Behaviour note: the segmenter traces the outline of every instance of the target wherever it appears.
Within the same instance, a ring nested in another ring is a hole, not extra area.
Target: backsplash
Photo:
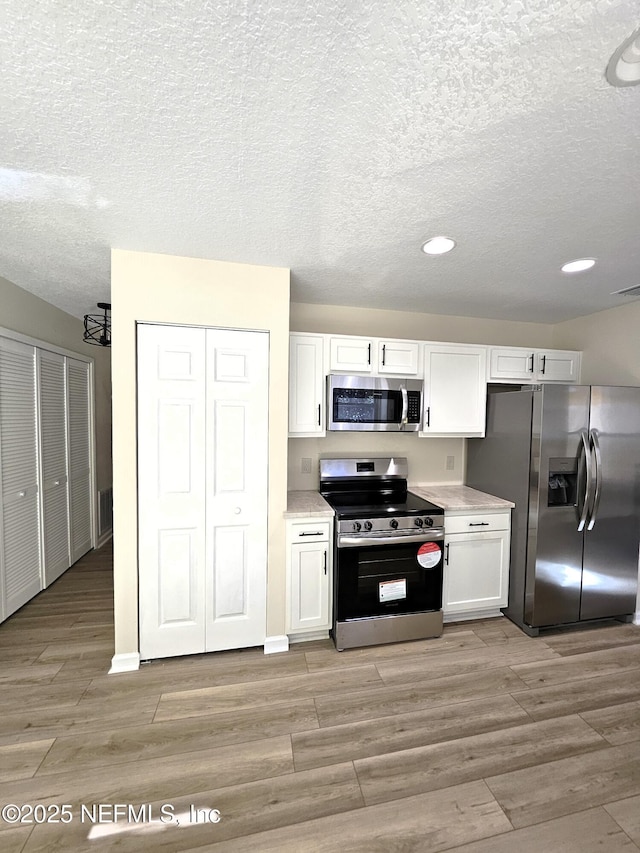
[[[410,483],[463,483],[465,464],[465,440],[461,438],[420,438],[415,434],[346,432],[342,433],[330,433],[324,438],[291,438],[288,444],[288,490],[317,490],[319,483],[319,458],[324,457],[407,456]],[[303,473],[303,465],[309,469],[309,473]]]

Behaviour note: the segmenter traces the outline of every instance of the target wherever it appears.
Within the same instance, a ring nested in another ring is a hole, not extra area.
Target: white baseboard
[[[285,652],[289,651],[289,639],[286,634],[278,636],[266,637],[264,643],[264,655],[269,654]]]
[[[114,674],[139,670],[140,664],[140,653],[127,653],[125,654],[117,654],[112,657],[111,666],[108,674]]]
[[[462,612],[458,613],[446,614],[442,617],[444,623],[465,621],[478,620],[486,618],[494,618],[504,616],[499,608],[489,608],[487,609]]]
[[[324,640],[329,639],[329,632],[327,628],[323,630],[310,631],[303,633],[288,635],[289,643],[292,644],[317,640]]]
[[[640,611],[636,611],[632,621],[633,624],[636,625],[640,626]]]
[[[112,530],[110,530],[105,533],[98,539],[96,543],[95,548],[97,550],[103,547],[112,537]]]

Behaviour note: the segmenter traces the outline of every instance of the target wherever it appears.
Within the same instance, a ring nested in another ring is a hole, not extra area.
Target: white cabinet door
[[[266,634],[267,537],[269,338],[267,333],[211,329],[206,331],[207,359],[206,371],[207,391],[206,411],[207,425],[205,456],[207,473],[207,567],[205,589],[206,651],[263,645]]]
[[[523,382],[531,382],[535,380],[535,350],[526,348],[492,348],[490,355],[490,364],[489,379],[497,382],[509,380],[519,380]]]
[[[580,352],[553,350],[547,350],[536,353],[536,376],[541,381],[575,382],[579,381],[580,365]]]
[[[300,437],[324,436],[325,383],[324,362],[324,342],[322,336],[291,334],[290,340],[289,383],[289,435]]]
[[[90,363],[66,357],[68,485],[69,501],[70,545],[70,560],[72,564],[92,548],[92,471],[90,393]]]
[[[497,382],[521,382],[526,383],[552,381],[574,383],[579,381],[581,353],[574,351],[553,350],[529,348],[492,348],[490,358],[489,380]]]
[[[437,345],[427,344],[425,348],[424,389],[424,418],[422,436],[433,435],[483,436],[485,431],[486,411],[486,348],[461,345]]]
[[[1,491],[0,580],[2,585],[0,607],[3,620],[40,592],[41,587],[39,483],[38,468],[38,447],[36,418],[35,347],[2,338],[0,342],[0,479]]]
[[[330,337],[330,371],[348,371],[356,373],[368,373],[373,371],[373,363],[376,357],[372,339],[359,337]]]
[[[162,657],[263,644],[266,626],[268,391],[268,333],[166,326],[140,325],[138,329],[138,365],[140,644],[142,657]]]
[[[420,346],[417,342],[397,340],[379,340],[378,345],[377,364],[379,373],[386,374],[386,373],[399,374],[403,376],[416,376],[419,371],[419,354]]]
[[[291,545],[290,586],[289,590],[290,612],[290,632],[313,629],[329,629],[329,587],[328,576],[329,566],[329,541]]]
[[[42,510],[43,568],[44,587],[48,586],[54,581],[71,565],[69,535],[68,484],[67,469],[67,442],[66,377],[64,356],[38,349],[37,357],[38,369],[40,449]]]
[[[450,535],[446,537],[443,589],[443,613],[446,615],[486,609],[495,609],[506,606],[508,601],[509,531],[504,530],[485,533],[471,533]]]

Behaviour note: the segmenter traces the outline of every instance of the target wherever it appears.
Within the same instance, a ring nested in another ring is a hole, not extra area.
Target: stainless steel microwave
[[[422,408],[423,384],[422,380],[331,374],[327,377],[328,393],[328,430],[383,431],[419,431],[422,426]]]

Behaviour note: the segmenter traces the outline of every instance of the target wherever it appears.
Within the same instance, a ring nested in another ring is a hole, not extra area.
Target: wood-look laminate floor
[[[329,640],[296,645],[289,653],[267,656],[255,649],[152,662],[135,673],[107,675],[113,650],[111,551],[108,547],[87,556],[0,628],[0,804],[39,805],[28,824],[0,823],[0,849],[5,853],[43,851],[273,851],[279,853],[454,851],[458,853],[575,853],[640,851],[640,628],[611,622],[596,628],[554,632],[532,640],[503,618],[449,625],[439,639],[337,653]],[[126,808],[115,822],[114,803]]]

